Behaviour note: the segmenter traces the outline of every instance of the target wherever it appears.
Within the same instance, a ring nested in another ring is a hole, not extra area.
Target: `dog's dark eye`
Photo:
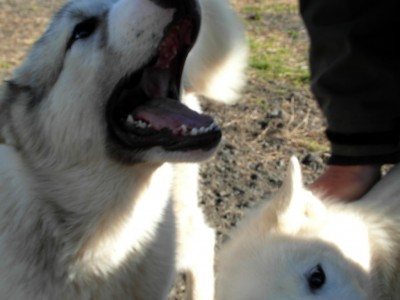
[[[319,289],[324,285],[326,280],[326,276],[324,271],[322,267],[318,264],[306,274],[306,278],[310,289],[313,292]]]
[[[88,38],[95,30],[97,27],[98,23],[98,19],[94,17],[87,19],[76,25],[73,31],[70,39],[67,46],[67,49],[69,49],[75,41],[82,39]]]

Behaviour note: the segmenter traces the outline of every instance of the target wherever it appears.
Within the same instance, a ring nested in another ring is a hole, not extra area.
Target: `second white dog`
[[[231,240],[220,253],[218,267],[217,300],[369,300],[400,299],[400,189],[398,183],[400,179],[400,165],[382,179],[373,190],[357,202],[345,204],[333,201],[322,201],[303,187],[300,166],[297,160],[292,157],[287,178],[279,192],[245,221],[233,235]]]

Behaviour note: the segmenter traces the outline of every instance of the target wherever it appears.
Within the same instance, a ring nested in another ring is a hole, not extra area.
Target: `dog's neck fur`
[[[368,210],[366,222],[369,230],[369,238],[371,242],[371,271],[370,275],[372,279],[371,282],[379,283],[378,286],[371,287],[371,291],[374,295],[373,299],[398,299],[400,291],[398,285],[400,278],[398,271],[400,268],[400,246],[398,238],[392,238],[395,236],[400,236],[400,229],[398,225],[399,216],[394,214],[399,209],[395,209],[390,213],[377,214],[373,213],[381,210],[374,208],[375,204]]]
[[[127,168],[110,162],[84,168],[71,168],[62,172],[48,172],[44,169],[22,170],[21,158],[15,155],[15,161],[9,161],[10,172],[3,181],[12,184],[31,187],[17,195],[10,195],[15,192],[12,186],[8,186],[9,192],[8,215],[1,218],[19,218],[19,226],[15,229],[7,229],[14,237],[16,229],[20,240],[12,242],[18,257],[36,258],[36,261],[26,261],[37,268],[44,268],[53,276],[65,276],[71,279],[79,279],[92,276],[101,277],[117,268],[128,256],[140,248],[142,252],[146,250],[146,243],[150,243],[154,229],[162,223],[163,213],[168,204],[168,178],[172,178],[170,165],[148,165],[134,166]],[[153,188],[154,181],[161,178],[165,185]],[[24,178],[25,184],[17,183],[18,178]],[[32,175],[27,179],[26,174]]]

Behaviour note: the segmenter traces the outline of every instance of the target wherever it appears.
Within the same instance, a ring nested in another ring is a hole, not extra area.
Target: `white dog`
[[[323,202],[303,187],[300,166],[297,159],[292,158],[288,176],[280,190],[270,201],[265,204],[241,226],[219,255],[216,298],[222,300],[305,300],[309,299],[340,300],[367,300],[400,299],[400,190],[399,186],[400,166],[395,168],[370,192],[359,201],[351,203]]]
[[[201,114],[195,95],[200,94],[226,102],[236,99],[243,84],[243,70],[246,64],[246,50],[242,26],[228,4],[222,0],[135,0],[76,0],[68,3],[57,13],[46,32],[33,47],[25,61],[2,87],[0,104],[0,298],[16,300],[93,299],[166,299],[173,282],[176,266],[190,274],[192,284],[190,297],[197,299],[213,299],[213,283],[214,232],[205,222],[197,203],[197,165],[176,163],[199,162],[212,156],[222,135],[211,117]]]

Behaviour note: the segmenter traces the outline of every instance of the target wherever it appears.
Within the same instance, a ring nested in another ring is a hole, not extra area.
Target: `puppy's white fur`
[[[342,203],[335,201],[322,201],[303,187],[300,166],[296,158],[292,158],[287,178],[282,187],[274,197],[258,209],[233,233],[232,238],[219,253],[217,289],[217,300],[269,299],[273,300],[288,299],[336,299],[355,300],[400,299],[399,282],[400,261],[398,255],[400,248],[400,203],[398,183],[400,176],[399,165],[387,175],[362,199],[353,203]],[[324,271],[324,277],[321,285],[315,286],[311,276],[321,276],[315,272],[318,266]]]

